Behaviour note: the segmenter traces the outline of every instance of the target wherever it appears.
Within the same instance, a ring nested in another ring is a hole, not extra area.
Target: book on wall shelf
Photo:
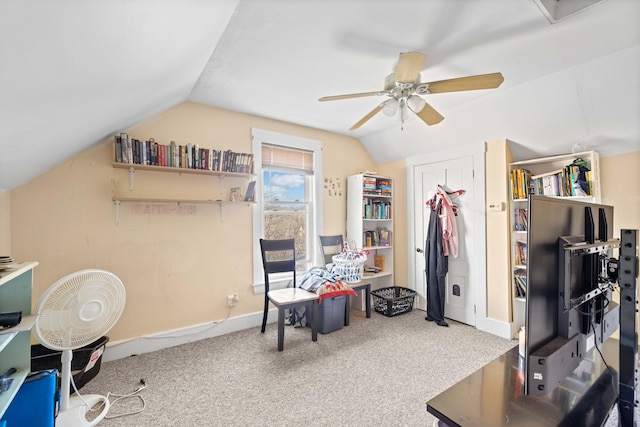
[[[245,191],[245,196],[244,201],[248,201],[253,202],[255,201],[255,188],[256,182],[252,181],[248,183],[246,193]]]
[[[230,200],[231,202],[235,202],[242,201],[243,199],[242,192],[242,188],[240,187],[232,187],[230,190]]]
[[[116,163],[121,163],[191,169],[250,174],[254,174],[254,161],[252,153],[235,152],[231,150],[221,150],[202,148],[197,144],[188,143],[182,144],[171,140],[169,144],[160,144],[153,138],[143,141],[133,138],[124,132],[115,136],[114,151],[114,159]]]

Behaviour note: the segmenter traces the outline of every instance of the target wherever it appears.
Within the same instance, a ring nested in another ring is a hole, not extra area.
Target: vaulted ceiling
[[[640,3],[636,0],[606,0],[552,25],[535,0],[114,0],[106,2],[78,0],[0,0],[0,192],[13,189],[101,140],[187,100],[357,137],[378,163],[482,141],[510,138],[517,159],[570,152],[572,146],[599,151],[603,156],[640,150]],[[424,95],[446,119],[431,127],[411,115],[404,123],[380,113],[352,133],[348,129],[384,99],[374,96],[319,103],[322,96],[383,90],[385,77],[392,72],[400,52],[418,51],[427,55],[422,82],[501,71],[505,80],[498,89]]]

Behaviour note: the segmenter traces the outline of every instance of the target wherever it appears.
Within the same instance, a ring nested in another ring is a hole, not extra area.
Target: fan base
[[[94,426],[104,419],[110,407],[110,402],[105,396],[97,395],[83,395],[82,399],[77,396],[70,396],[68,408],[59,412],[56,421],[56,425],[62,427],[89,427]],[[103,408],[99,415],[89,421],[86,416],[94,406],[99,403],[103,404]],[[88,403],[86,406],[84,402]]]

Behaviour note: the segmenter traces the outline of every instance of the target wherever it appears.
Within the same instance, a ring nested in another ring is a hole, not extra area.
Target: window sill
[[[272,290],[283,289],[292,286],[293,281],[290,275],[288,277],[278,278],[277,277],[270,280],[270,289]],[[265,287],[264,282],[261,282],[252,284],[254,294],[265,294]]]

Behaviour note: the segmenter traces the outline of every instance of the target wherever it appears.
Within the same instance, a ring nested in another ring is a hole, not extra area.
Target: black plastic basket
[[[386,316],[390,317],[406,313],[412,310],[416,292],[410,289],[402,287],[387,287],[371,291],[375,311]]]
[[[78,390],[96,376],[101,366],[102,356],[109,338],[106,335],[88,345],[72,351],[72,355],[71,368],[73,380]],[[31,372],[52,369],[57,369],[60,374],[62,369],[61,351],[53,350],[47,348],[39,344],[31,346]],[[73,387],[70,391],[73,392]]]

